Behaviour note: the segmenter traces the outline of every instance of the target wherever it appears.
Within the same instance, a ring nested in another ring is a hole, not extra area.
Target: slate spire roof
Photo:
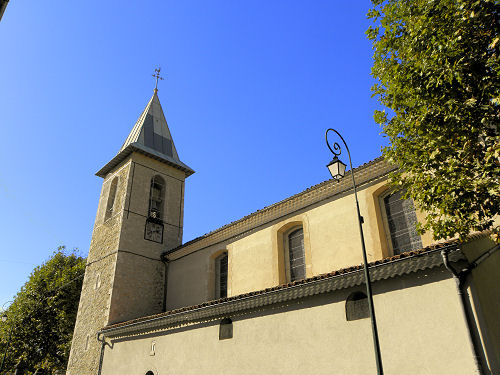
[[[176,149],[166,120],[157,93],[158,90],[155,87],[153,95],[132,129],[118,153],[114,158],[96,173],[97,176],[103,177],[126,158],[133,151],[139,152],[170,165],[185,172],[187,177],[195,172],[180,160]]]

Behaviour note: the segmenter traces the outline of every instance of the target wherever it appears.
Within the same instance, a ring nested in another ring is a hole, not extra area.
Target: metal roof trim
[[[166,330],[173,325],[184,324],[202,319],[213,318],[230,314],[245,310],[288,301],[360,285],[364,282],[363,267],[346,273],[308,280],[297,284],[271,290],[258,291],[239,296],[229,297],[234,299],[224,300],[207,305],[198,305],[185,308],[178,312],[174,310],[143,320],[126,322],[103,328],[100,333],[109,338],[123,337],[135,334],[144,334],[156,330]],[[392,260],[386,263],[369,265],[370,275],[373,282],[387,279],[436,267],[442,264],[441,251],[445,248],[451,249],[450,260],[454,262],[465,259],[456,243],[445,247],[441,247],[430,251]]]
[[[196,172],[185,164],[181,162],[176,161],[167,155],[161,153],[148,147],[136,142],[130,144],[122,150],[110,161],[96,173],[97,176],[104,178],[112,169],[118,165],[124,160],[133,152],[138,152],[150,157],[154,159],[172,166],[186,173],[186,178]]]

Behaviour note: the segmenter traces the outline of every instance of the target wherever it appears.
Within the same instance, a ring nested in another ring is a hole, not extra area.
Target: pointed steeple
[[[120,150],[124,150],[128,145],[135,142],[152,149],[179,162],[180,161],[175,147],[157,94],[156,88],[154,93],[143,112],[135,124],[129,135]]]
[[[139,152],[170,165],[185,172],[187,177],[195,172],[180,160],[176,149],[166,120],[157,94],[158,90],[155,87],[153,95],[142,113],[116,156],[100,170],[95,175],[103,177],[116,166],[120,163],[133,151]]]

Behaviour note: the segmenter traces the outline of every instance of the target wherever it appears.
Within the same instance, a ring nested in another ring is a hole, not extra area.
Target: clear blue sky
[[[197,171],[186,182],[184,237],[187,241],[330,178],[325,165],[332,158],[324,142],[324,131],[329,127],[336,127],[349,143],[355,167],[376,157],[385,141],[373,119],[376,100],[371,97],[371,44],[363,35],[369,24],[365,16],[370,6],[369,0],[343,1],[231,1],[69,1],[65,0],[37,1],[18,0],[10,2],[0,23],[0,124],[2,143],[0,150],[0,305],[13,298],[35,266],[45,261],[59,245],[76,248],[85,256],[88,251],[102,180],[94,175],[118,150],[152,94],[154,68],[160,64],[165,80],[160,83],[159,96],[181,160]]]

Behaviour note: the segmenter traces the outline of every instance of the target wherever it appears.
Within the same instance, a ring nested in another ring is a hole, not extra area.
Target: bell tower
[[[153,95],[119,151],[96,175],[103,178],[103,183],[89,251],[68,366],[68,374],[77,375],[98,374],[101,346],[97,336],[98,331],[106,325],[162,312],[164,308],[165,284],[165,266],[160,257],[164,251],[180,245],[182,241],[184,180],[195,172],[180,160],[159,100],[156,86]],[[160,78],[158,68],[156,78]]]

